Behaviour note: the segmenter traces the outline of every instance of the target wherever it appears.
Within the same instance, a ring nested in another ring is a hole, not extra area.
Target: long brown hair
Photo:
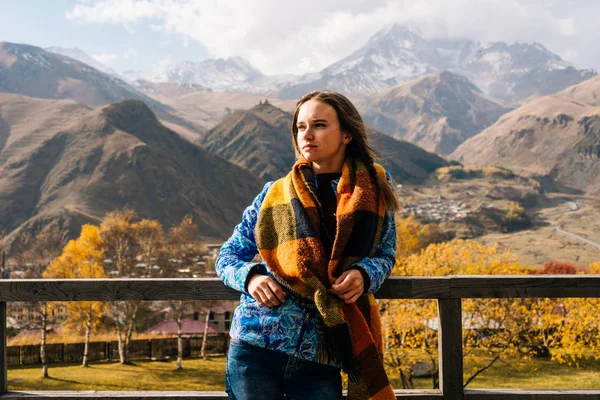
[[[301,154],[297,140],[297,119],[301,105],[312,99],[321,101],[333,107],[336,112],[340,125],[342,131],[351,135],[352,139],[346,148],[345,155],[362,161],[367,167],[370,173],[374,178],[378,189],[378,193],[384,201],[388,209],[395,211],[399,210],[399,202],[392,188],[385,179],[381,178],[375,171],[374,162],[380,158],[377,152],[369,146],[365,125],[363,120],[358,111],[348,98],[339,93],[331,91],[321,91],[317,90],[307,94],[300,99],[297,104],[291,126],[292,140],[297,154]]]

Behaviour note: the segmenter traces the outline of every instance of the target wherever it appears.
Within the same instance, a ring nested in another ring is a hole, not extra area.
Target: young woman
[[[316,91],[305,95],[297,104],[291,128],[293,142],[298,159],[287,176],[267,184],[251,205],[244,211],[242,221],[222,247],[216,263],[217,275],[229,286],[242,292],[241,301],[234,314],[226,377],[227,391],[230,399],[282,399],[285,395],[290,399],[342,399],[340,368],[349,374],[349,399],[396,399],[383,368],[381,329],[377,305],[372,295],[389,275],[395,261],[396,238],[394,216],[399,204],[390,184],[389,175],[374,160],[374,152],[368,145],[364,122],[353,104],[340,93]],[[264,262],[251,262],[258,252]]]

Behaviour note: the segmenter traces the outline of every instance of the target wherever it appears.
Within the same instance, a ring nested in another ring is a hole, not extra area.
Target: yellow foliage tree
[[[579,360],[593,354],[596,359],[600,359],[600,326],[597,321],[597,316],[600,311],[600,299],[584,299],[576,298],[558,299],[533,298],[529,299],[466,299],[462,301],[463,323],[463,351],[468,364],[474,365],[465,381],[465,386],[500,359],[514,360],[538,356],[551,356],[554,360],[576,364]],[[420,236],[420,228],[410,221],[398,231],[399,251],[393,274],[405,276],[486,275],[504,275],[546,273],[545,270],[536,270],[520,265],[517,257],[506,251],[500,253],[496,247],[487,247],[475,242],[458,240],[430,245],[425,248]],[[399,372],[404,388],[412,387],[411,367],[416,362],[415,351],[419,349],[424,350],[430,361],[433,379],[433,387],[437,387],[437,307],[434,301],[394,301],[382,302],[382,315],[388,341],[386,355],[387,364]],[[552,273],[582,273],[600,274],[600,262],[592,263],[587,271],[583,268],[568,269],[555,265]],[[488,357],[473,357],[483,354]]]
[[[107,213],[103,219],[100,228],[100,234],[105,247],[105,253],[115,264],[119,276],[127,276],[132,266],[132,253],[136,247],[135,236],[134,221],[137,216],[134,210],[127,209],[119,210]]]
[[[143,219],[140,222],[133,224],[133,229],[138,247],[139,247],[142,262],[146,265],[145,273],[145,277],[151,277],[154,271],[152,267],[156,262],[159,254],[164,244],[163,229],[161,224],[156,220]]]
[[[106,256],[115,264],[117,275],[121,277],[127,277],[131,275],[138,245],[136,235],[136,224],[137,214],[133,210],[127,208],[106,213],[100,227],[100,231],[104,246]],[[117,301],[109,303],[109,315],[113,319],[118,342],[118,351],[121,364],[129,364],[129,345],[140,306],[140,301]]]
[[[503,358],[528,357],[532,355],[536,344],[540,342],[543,330],[539,328],[553,323],[549,320],[552,315],[553,301],[544,299],[464,299],[463,304],[463,348],[466,359],[482,353],[487,355],[483,364],[476,364],[465,382],[465,386],[481,373]],[[398,258],[393,273],[397,275],[410,276],[420,276],[522,274],[528,273],[529,269],[518,264],[518,257],[511,255],[510,251],[499,252],[497,247],[488,247],[472,241],[455,240],[431,245],[417,253],[403,258]],[[389,340],[387,359],[389,365],[399,371],[404,387],[411,387],[411,365],[416,361],[413,357],[416,349],[423,349],[429,357],[433,379],[433,387],[437,387],[437,308],[434,300],[389,302],[385,310],[384,321],[388,324]]]
[[[522,229],[530,225],[531,222],[525,211],[523,207],[517,203],[514,203],[510,205],[509,209],[503,219],[502,223],[504,231],[510,232],[516,230]]]
[[[437,225],[431,224],[421,225],[412,215],[406,218],[396,218],[397,243],[396,256],[399,259],[403,259],[408,256],[416,253],[425,248],[430,244],[444,241],[446,236]]]
[[[600,298],[566,298],[555,300],[554,310],[551,323],[553,328],[548,334],[548,346],[553,349],[552,358],[560,361],[558,362],[578,365],[580,360],[584,359],[591,355],[596,359],[600,359],[600,325],[598,321],[598,315],[600,311]],[[591,263],[587,272],[584,267],[575,274],[600,274],[600,262]]]
[[[69,241],[62,252],[50,265],[42,275],[46,278],[62,278],[66,279],[89,278],[107,278],[102,266],[103,252],[103,245],[99,229],[92,225],[84,225],[78,239]],[[67,302],[67,327],[73,328],[77,330],[83,329],[85,333],[85,344],[82,365],[87,368],[88,364],[89,344],[92,331],[97,328],[106,310],[105,303],[96,301]]]

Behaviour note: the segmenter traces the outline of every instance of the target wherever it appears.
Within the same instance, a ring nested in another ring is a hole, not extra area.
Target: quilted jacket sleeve
[[[258,252],[255,237],[254,230],[262,202],[273,182],[268,182],[254,200],[251,205],[246,208],[243,214],[241,223],[236,226],[232,235],[222,246],[216,261],[215,268],[217,274],[222,281],[228,286],[238,291],[247,293],[247,281],[250,273],[255,271],[261,273],[266,273],[266,268],[264,264],[260,263],[252,262],[252,260]]]

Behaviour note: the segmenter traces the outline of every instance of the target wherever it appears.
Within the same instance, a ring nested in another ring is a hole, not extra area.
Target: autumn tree
[[[143,219],[139,222],[133,224],[133,230],[138,248],[139,248],[141,260],[145,265],[145,277],[151,277],[154,271],[152,267],[155,265],[164,244],[163,229],[161,224],[156,220]]]
[[[118,277],[130,277],[134,263],[137,249],[136,234],[135,230],[137,215],[132,209],[124,209],[107,213],[100,225],[100,233],[105,251],[105,255],[116,267],[116,273]],[[121,364],[129,364],[129,345],[138,314],[140,301],[114,301],[109,304],[108,313],[114,322],[115,331],[117,336],[119,357]]]
[[[499,360],[531,356],[531,352],[522,346],[537,332],[534,328],[545,322],[544,318],[551,313],[552,308],[551,301],[546,299],[464,299],[463,304],[463,347],[465,357],[470,357],[477,353],[485,352],[488,356],[484,364],[477,365],[465,382],[465,386]],[[483,275],[506,274],[510,275],[527,273],[528,269],[518,264],[518,258],[507,251],[499,253],[497,247],[487,247],[472,241],[455,240],[450,242],[432,244],[418,253],[397,260],[394,270],[394,275],[409,276]],[[386,310],[387,315],[385,319],[389,326],[391,341],[387,358],[389,365],[403,370],[410,377],[410,371],[406,357],[417,349],[424,349],[433,367],[433,386],[437,387],[437,313],[435,301],[399,301],[392,302]]]
[[[198,267],[201,257],[209,251],[206,246],[199,238],[199,231],[197,226],[193,221],[191,215],[187,215],[182,218],[180,223],[171,227],[167,235],[167,245],[166,254],[168,259],[165,265],[164,277],[173,277],[178,276],[178,269],[188,269],[203,273],[205,272],[205,267],[201,268],[202,272]]]
[[[600,299],[576,298],[559,299],[537,298],[503,299],[464,299],[462,303],[463,344],[464,358],[474,360],[473,355],[487,355],[476,359],[485,361],[474,366],[465,380],[465,386],[469,384],[479,375],[501,360],[512,362],[533,357],[548,356],[557,361],[576,364],[589,353],[600,359],[600,327],[596,319],[600,309]],[[511,255],[510,251],[499,252],[497,247],[488,247],[472,241],[455,240],[450,242],[432,244],[425,248],[403,257],[398,257],[393,273],[402,276],[488,275],[543,274],[571,274],[600,273],[600,263],[593,263],[587,268],[566,262],[548,262],[541,269],[519,265],[517,256]],[[433,371],[433,387],[437,387],[437,313],[435,301],[396,301],[382,304],[383,329],[389,334],[386,356],[387,365],[399,371],[404,388],[412,387],[410,366],[416,361],[414,354],[416,350],[424,350],[430,361]]]
[[[397,243],[396,256],[399,260],[416,253],[426,248],[429,244],[442,242],[448,239],[449,235],[441,230],[438,225],[431,223],[422,225],[417,220],[413,215],[405,218],[396,218]]]
[[[53,261],[43,274],[45,278],[61,278],[66,279],[89,278],[107,278],[102,265],[104,248],[99,229],[92,225],[83,225],[79,238],[68,242],[61,255]],[[88,367],[89,344],[92,331],[97,328],[106,310],[106,305],[102,302],[94,301],[67,302],[67,326],[76,330],[83,329],[85,333],[85,341],[82,367]]]
[[[503,230],[507,232],[511,232],[517,230],[523,229],[531,225],[531,221],[525,212],[524,208],[520,204],[514,203],[509,206],[509,209],[505,215],[502,220],[502,226]]]
[[[552,300],[552,311],[548,314],[537,344],[546,354],[558,362],[578,365],[581,360],[587,358],[591,353],[596,359],[600,359],[600,325],[596,319],[600,311],[600,298],[559,298]],[[590,263],[589,268],[566,261],[552,261],[545,263],[541,271],[535,273],[556,275],[561,274],[600,274],[600,263]]]
[[[411,366],[417,361],[411,356],[413,347],[424,347],[433,365],[437,366],[435,345],[431,344],[438,334],[427,323],[416,326],[411,322],[407,325],[408,319],[398,318],[396,316],[409,315],[419,315],[422,321],[431,321],[437,316],[435,307],[427,306],[427,301],[413,302],[402,302],[386,300],[379,301],[382,317],[387,360],[387,364],[395,369],[399,374],[403,388],[413,389],[412,371]],[[443,242],[448,236],[435,224],[420,224],[413,215],[405,218],[396,218],[397,245],[396,252],[397,261],[394,274],[401,274],[403,260],[412,255],[418,253],[433,243]],[[437,371],[433,374],[437,377]],[[435,381],[433,387],[437,387]],[[395,330],[394,327],[401,327]]]
[[[134,210],[126,208],[124,209],[107,213],[103,219],[100,226],[100,234],[105,247],[105,256],[112,261],[110,262],[115,264],[118,276],[127,276],[131,271],[135,254],[136,241],[135,228],[135,220],[137,216]]]
[[[26,267],[23,278],[41,278],[42,273],[52,261],[56,257],[60,254],[66,241],[66,233],[57,223],[53,223],[42,229],[37,230],[34,234],[26,233],[19,233],[12,250],[12,257],[20,267]],[[41,333],[40,352],[40,357],[42,364],[42,377],[46,378],[49,376],[48,371],[48,364],[46,354],[46,336],[49,323],[50,311],[47,302],[33,302],[32,307],[37,310],[38,318],[35,319],[36,329],[40,329]]]
[[[168,268],[165,274],[167,276],[176,276],[177,266],[182,267],[191,266],[198,262],[202,254],[206,252],[206,246],[199,241],[199,231],[196,224],[194,224],[191,216],[187,215],[182,218],[181,222],[170,229],[167,236],[167,240]],[[176,370],[182,370],[183,348],[183,332],[182,330],[185,314],[191,311],[202,302],[192,301],[175,300],[170,302],[168,306],[171,316],[175,321],[177,325],[178,355],[177,357]],[[207,333],[204,334],[201,353],[203,357]]]

